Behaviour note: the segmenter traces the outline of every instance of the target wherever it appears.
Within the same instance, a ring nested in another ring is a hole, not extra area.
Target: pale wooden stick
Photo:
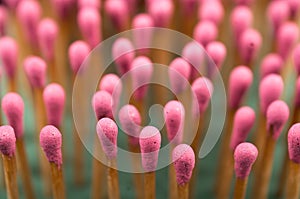
[[[144,180],[145,194],[144,199],[155,199],[156,197],[155,179],[155,172],[148,172],[144,174]]]
[[[116,160],[109,160],[107,170],[107,174],[108,192],[108,198],[111,199],[119,199],[120,197],[119,188],[118,171],[114,168],[112,167],[116,166]]]
[[[17,177],[17,172],[16,159],[15,155],[12,155],[12,157],[5,155],[2,154],[3,165],[4,169],[5,181],[7,194],[7,198],[10,199],[17,199],[19,198],[18,194]]]
[[[236,199],[244,199],[245,197],[247,185],[248,179],[248,177],[242,179],[240,178],[236,178],[235,188],[234,190],[234,194],[233,198]]]
[[[74,154],[76,154],[75,158],[74,156],[74,177],[75,183],[79,185],[82,184],[83,184],[84,180],[83,170],[84,166],[83,161],[84,163],[84,154],[83,156],[84,149],[83,145],[78,134],[76,130],[75,124],[73,124],[74,134],[74,141],[75,143]]]
[[[12,77],[13,78],[9,78],[9,83],[8,88],[10,92],[16,92],[16,78]]]
[[[56,199],[62,199],[66,198],[65,195],[65,189],[63,177],[62,167],[60,165],[60,168],[57,164],[53,163],[50,163],[51,170],[52,186],[53,198]]]
[[[177,185],[178,193],[178,198],[181,199],[188,199],[189,197],[189,183],[187,183],[183,185]]]
[[[177,199],[177,196],[179,196],[177,192],[178,191],[177,188],[176,174],[175,169],[173,164],[170,164],[169,167],[169,198],[172,199]],[[170,157],[172,157],[172,154],[174,147],[173,145],[170,149]],[[180,196],[179,199],[181,199]],[[178,188],[179,190],[179,185]]]
[[[136,198],[141,199],[143,199],[144,194],[143,179],[143,175],[139,173],[135,173],[133,177],[134,179],[134,184],[136,191]],[[141,162],[140,157],[138,158],[133,158],[133,169],[135,170],[139,170],[140,167],[141,169]],[[139,146],[135,146],[129,145],[129,150],[134,153],[140,153],[140,151]]]
[[[103,194],[102,187],[102,178],[104,174],[104,165],[100,162],[97,159],[93,158],[93,162],[92,171],[93,175],[92,180],[92,189],[91,198],[94,199],[98,199],[102,197],[102,192]]]
[[[286,191],[285,198],[288,199],[298,199],[300,194],[300,166],[299,164],[294,162],[291,160],[289,160],[289,165],[287,182]]]

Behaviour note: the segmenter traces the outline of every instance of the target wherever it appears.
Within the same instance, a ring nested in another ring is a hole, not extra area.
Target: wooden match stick
[[[55,199],[62,199],[66,198],[65,193],[65,189],[63,176],[62,167],[62,155],[61,151],[62,143],[62,136],[59,130],[55,127],[51,125],[47,125],[41,130],[40,135],[40,143],[41,147],[44,151],[47,158],[50,164],[51,170],[52,189],[53,197]]]
[[[17,166],[15,154],[16,146],[16,140],[15,133],[12,127],[10,126],[1,126],[0,129],[0,150],[2,154],[2,158],[4,171],[6,188],[7,196],[8,199],[17,199],[19,198],[18,194],[17,177]]]
[[[195,0],[193,1],[179,1],[178,3],[181,8],[181,13],[178,13],[180,17],[179,20],[181,21],[179,25],[181,25],[180,26],[176,28],[180,30],[179,31],[191,37],[192,37],[193,32],[193,28],[197,21],[197,13],[198,9],[197,8],[199,7],[198,2],[199,1]],[[175,16],[176,18],[176,15]]]

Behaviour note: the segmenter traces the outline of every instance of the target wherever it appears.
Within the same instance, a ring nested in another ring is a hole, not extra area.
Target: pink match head
[[[300,123],[296,123],[289,129],[288,134],[288,145],[289,159],[298,164],[300,164]]]
[[[7,8],[3,6],[0,6],[0,36],[1,36],[5,35],[6,31],[7,24],[8,20],[8,17]]]
[[[102,38],[101,33],[101,17],[99,12],[96,8],[86,7],[81,9],[80,8],[79,14],[78,12],[77,19],[78,25],[82,35],[90,46],[92,48],[96,47],[101,41]]]
[[[102,119],[98,121],[97,126],[96,128],[98,137],[102,146],[102,148],[104,152],[108,159],[115,159],[117,156],[117,144],[118,128],[116,124],[112,119],[108,118],[102,118]]]
[[[24,104],[23,100],[19,94],[15,93],[7,93],[2,99],[2,108],[4,113],[7,119],[8,123],[8,124],[14,128],[15,135],[17,139],[22,138],[24,132],[23,129],[24,123],[23,125],[24,108]]]
[[[268,75],[271,74],[280,74],[282,67],[283,69],[284,63],[282,59],[278,54],[274,53],[269,53],[271,54],[266,55],[262,61],[260,71],[262,79],[263,78]]]
[[[160,1],[153,1],[150,5],[149,9],[149,13],[152,17],[154,21],[156,27],[167,27],[170,25],[174,9],[173,1],[169,0],[162,0]]]
[[[129,137],[129,143],[134,146],[139,146],[139,136],[141,128],[141,120],[142,120],[139,112],[136,108],[135,106],[128,104],[121,108],[118,115],[121,126],[124,131]]]
[[[220,69],[226,57],[227,53],[226,47],[225,46],[222,42],[214,41],[212,42],[211,42],[206,46],[206,50],[208,54],[212,60],[216,65],[219,69]]]
[[[262,38],[259,32],[255,30],[250,28],[250,29],[245,30],[242,34],[239,41],[239,45],[241,56],[242,59],[245,64],[250,64],[256,57],[261,46],[262,42]]]
[[[113,114],[112,110],[113,102],[112,97],[108,92],[104,91],[99,91],[94,94],[92,101],[93,110],[94,110],[96,117],[97,120],[99,120],[105,117],[112,118],[113,118]]]
[[[52,5],[52,6],[54,9],[56,13],[60,18],[65,19],[69,15],[72,8],[75,4],[74,0],[52,0],[50,1]]]
[[[63,88],[63,87],[56,83],[51,83],[44,89],[43,93],[43,97],[45,105],[48,122],[48,124],[55,125],[58,129],[61,125],[63,116],[65,101],[65,92]]]
[[[10,156],[14,156],[16,148],[16,139],[14,129],[10,126],[6,125],[4,126],[0,126],[0,150],[3,155]]]
[[[15,10],[17,6],[21,0],[3,0],[4,3],[5,1],[5,3],[11,10]]]
[[[97,0],[79,0],[77,1],[78,5],[78,8],[81,9],[85,7],[90,7],[98,9],[102,8],[101,7],[101,1]]]
[[[255,162],[258,155],[258,151],[256,147],[253,144],[245,142],[240,144],[236,147],[236,148],[234,152],[234,165],[235,173],[237,178],[244,179],[248,177],[251,171],[252,166],[254,162]]]
[[[296,81],[296,85],[295,88],[296,86],[295,93],[295,107],[299,108],[300,106],[300,77],[299,75]]]
[[[164,115],[165,123],[167,131],[167,136],[169,141],[176,145],[181,143],[182,141],[183,132],[185,115],[185,111],[184,107],[181,102],[173,100],[167,103],[164,108]]]
[[[213,41],[215,41],[218,35],[218,29],[216,25],[212,22],[208,21],[200,21],[196,26],[194,30],[193,37],[195,40],[205,47],[206,47],[207,44]]]
[[[153,69],[153,65],[151,61],[148,57],[143,56],[139,56],[134,59],[131,64],[131,71],[130,69],[132,80],[132,84],[134,92],[134,97],[136,100],[140,100],[144,99],[148,89],[148,85],[152,77]]]
[[[91,50],[89,46],[86,42],[77,40],[79,41],[77,41],[73,42],[70,46],[68,50],[69,61],[72,69],[75,74],[79,72],[80,70],[80,68],[84,61],[88,56]]]
[[[38,26],[37,33],[40,48],[43,54],[47,60],[52,60],[54,59],[55,49],[55,44],[57,40],[58,34],[58,28],[59,30],[57,23],[53,20],[49,18],[44,18],[46,19],[41,20]]]
[[[230,74],[229,81],[229,104],[230,108],[235,109],[237,109],[240,105],[247,91],[251,85],[253,80],[253,76],[252,72],[248,67],[244,66],[236,66],[238,67],[234,68]]]
[[[192,90],[196,98],[196,102],[194,102],[194,104],[198,104],[199,112],[201,115],[205,111],[208,105],[212,95],[213,91],[213,85],[211,81],[207,78],[203,77],[199,77],[193,82],[192,86]]]
[[[105,11],[108,16],[116,28],[120,31],[121,31],[125,30],[129,20],[129,11],[128,4],[124,1],[126,0],[107,0],[105,3]]]
[[[142,165],[143,169],[147,172],[151,172],[155,170],[157,165],[158,159],[159,151],[161,144],[161,137],[160,133],[158,129],[152,126],[147,126],[142,129],[142,130],[140,134],[140,138],[139,141],[142,158]]]
[[[300,44],[299,44],[294,48],[293,55],[293,63],[298,76],[300,75]]]
[[[299,29],[297,24],[293,22],[286,22],[280,26],[278,30],[277,41],[277,51],[280,56],[285,60],[286,60],[290,53],[292,49],[298,40],[299,38]]]
[[[281,76],[280,76],[276,74],[270,74],[262,79],[259,86],[259,95],[260,105],[260,109],[263,114],[267,114],[266,113],[268,107],[273,101],[278,100],[281,95],[284,88],[284,84],[282,79]]]
[[[16,42],[13,38],[9,37],[2,37],[0,40],[0,57],[7,75],[9,78],[13,78],[15,75],[17,67],[18,53],[18,46]]]
[[[233,151],[236,147],[236,146],[245,141],[249,133],[254,125],[255,121],[255,113],[253,109],[249,107],[245,106],[238,109],[236,113],[235,112],[234,121],[232,135],[230,143],[230,147]]]
[[[189,63],[182,58],[175,58],[170,64],[169,68],[168,69],[169,79],[172,91],[175,94],[179,94],[183,92],[186,88],[189,80],[190,78],[191,71],[191,67]]]
[[[219,25],[223,19],[224,17],[224,9],[222,4],[221,1],[204,1],[199,8],[198,14],[198,18],[203,21],[206,20],[211,21],[217,25]]]
[[[299,13],[300,7],[300,2],[297,0],[287,0],[287,2],[289,6],[289,8],[290,18],[294,19],[296,18],[298,13]]]
[[[184,14],[184,16],[192,16],[192,13],[195,13],[197,8],[198,8],[198,0],[179,0],[180,7],[182,10]]]
[[[234,2],[238,5],[244,5],[249,6],[256,0],[234,0]]]
[[[38,57],[34,56],[30,56],[25,59],[23,64],[25,72],[30,83],[32,88],[43,88],[45,84],[47,68],[45,61]]]
[[[46,125],[40,132],[40,143],[41,147],[45,153],[46,156],[49,162],[54,163],[59,167],[62,165],[62,154],[61,150],[62,144],[62,137],[61,133],[56,127],[51,125]]]
[[[275,32],[276,33],[281,24],[288,20],[289,16],[289,7],[287,1],[283,1],[279,0],[281,1],[273,1],[269,3],[267,10],[267,16]]]
[[[122,75],[129,71],[131,66],[131,62],[133,61],[135,55],[134,48],[132,44],[128,39],[124,38],[118,38],[114,43],[112,49],[112,55],[114,59],[117,66],[118,71],[120,75]]]
[[[289,117],[289,108],[285,102],[280,100],[276,100],[269,105],[267,109],[266,120],[267,118],[267,128],[269,133],[272,133],[272,137],[276,140],[280,135],[281,132]]]
[[[189,145],[185,144],[181,144],[177,146],[176,146],[173,151],[172,154],[172,159],[174,166],[176,174],[176,178],[178,185],[183,185],[187,183],[188,183],[191,178],[192,174],[195,164],[195,155],[193,150]]]

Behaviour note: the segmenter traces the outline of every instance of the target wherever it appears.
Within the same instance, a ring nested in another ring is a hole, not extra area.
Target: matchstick
[[[50,164],[51,170],[52,189],[53,197],[55,199],[62,199],[66,198],[65,193],[65,189],[63,176],[62,167],[62,155],[61,151],[62,143],[62,137],[60,131],[55,127],[51,125],[48,125],[41,129],[40,136],[40,144]]]
[[[193,28],[197,21],[197,13],[198,9],[196,8],[201,7],[197,4],[200,3],[196,0],[190,0],[186,1],[179,1],[178,4],[179,9],[181,9],[181,13],[177,13],[181,15],[180,16],[179,21],[180,19],[179,26],[177,29],[178,30],[184,34],[185,34],[188,36],[192,37],[193,32]],[[175,11],[176,13],[176,10]],[[175,16],[176,18],[176,15]]]
[[[0,6],[0,35],[2,38],[5,34],[6,35],[8,27],[8,9],[4,6]]]
[[[211,42],[207,45],[206,50],[211,59],[211,61],[208,61],[207,66],[207,76],[211,79],[213,79],[215,77],[216,71],[218,71],[220,72],[226,57],[227,53],[226,47],[225,46],[222,42],[214,41],[212,42]]]
[[[274,53],[268,53],[263,59],[261,63],[260,72],[260,78],[262,79],[268,75],[271,74],[276,74],[280,75],[281,71],[284,66],[284,64],[283,60],[278,54]]]
[[[287,1],[287,2],[289,6],[289,9],[290,19],[294,21],[297,21],[299,17],[300,2],[298,1],[292,0],[291,0]]]
[[[4,171],[6,188],[7,196],[8,199],[17,199],[19,198],[17,182],[17,166],[15,154],[16,146],[16,139],[14,131],[12,127],[10,126],[1,126],[0,129],[0,150],[2,154],[2,158]]]
[[[194,39],[198,42],[205,48],[206,48],[207,44],[211,42],[216,40],[218,36],[218,29],[216,25],[213,22],[209,21],[202,21],[198,22],[194,29],[193,36]]]

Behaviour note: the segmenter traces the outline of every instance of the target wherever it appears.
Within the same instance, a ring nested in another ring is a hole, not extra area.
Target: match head
[[[185,144],[180,144],[175,147],[172,153],[172,159],[174,166],[176,174],[176,178],[178,185],[183,185],[189,182],[191,178],[192,174],[195,164],[195,155],[193,150],[189,145]]]
[[[173,1],[169,0],[162,0],[160,1],[154,1],[150,4],[148,12],[152,17],[154,21],[155,26],[158,27],[167,27],[170,25],[171,21],[174,11],[174,5]]]
[[[256,118],[254,110],[251,108],[246,106],[238,109],[236,113],[235,112],[234,121],[232,135],[230,143],[230,147],[233,151],[236,147],[236,146],[245,141],[247,137],[255,123],[255,118]]]
[[[283,101],[279,100],[276,100],[269,105],[267,109],[266,120],[267,118],[267,129],[269,133],[273,133],[271,135],[276,141],[280,135],[280,134],[282,131],[284,126],[288,120],[289,116],[289,108],[287,104]]]
[[[218,68],[219,69],[220,69],[224,61],[227,54],[227,51],[225,46],[222,42],[214,41],[212,42],[211,42],[206,46],[206,50],[208,54],[212,60],[216,65]]]
[[[136,100],[143,100],[146,94],[148,89],[148,85],[151,81],[152,76],[153,72],[153,64],[149,58],[145,56],[139,56],[134,59],[131,64],[131,69],[130,71],[132,79],[132,83],[133,91],[134,91],[133,95]]]
[[[4,3],[5,1],[5,3],[11,10],[15,10],[18,4],[21,0],[3,0]]]
[[[101,1],[97,0],[79,0],[77,1],[78,5],[78,8],[81,9],[85,7],[90,7],[100,9],[101,7]]]
[[[45,154],[47,158],[50,163],[55,163],[59,168],[62,164],[62,154],[61,150],[62,144],[62,136],[60,131],[55,127],[51,125],[46,125],[40,132],[40,143],[41,147],[45,153]]]
[[[282,93],[284,88],[284,84],[282,79],[281,76],[280,76],[276,74],[272,74],[268,75],[261,80],[259,87],[259,94],[260,106],[260,110],[265,116],[268,107],[273,101],[278,100]]]
[[[251,171],[252,166],[254,162],[255,162],[258,155],[258,151],[256,147],[253,144],[245,142],[240,144],[236,147],[236,148],[234,152],[234,165],[235,173],[237,178],[244,179],[248,177]]]
[[[14,129],[10,126],[6,125],[4,126],[0,126],[0,150],[3,155],[12,157],[13,156],[15,155],[16,145],[16,139]]]
[[[146,172],[150,172],[155,171],[155,170],[157,166],[159,151],[161,144],[161,137],[160,133],[158,129],[152,126],[147,126],[142,129],[142,130],[140,134],[140,138],[139,141],[142,158],[142,164],[143,168]]]
[[[45,88],[43,92],[43,97],[48,121],[48,125],[49,124],[53,125],[58,128],[61,127],[63,116],[65,101],[65,92],[63,88],[63,87],[56,83],[51,83]]]
[[[181,143],[182,142],[184,123],[185,115],[185,111],[184,107],[181,102],[174,100],[172,100],[167,103],[164,108],[164,115],[165,123],[167,131],[167,135],[169,142],[171,142],[176,145]]]
[[[3,36],[6,32],[6,30],[8,22],[8,17],[7,8],[4,6],[0,6],[0,36]]]
[[[191,67],[189,63],[182,58],[175,58],[170,64],[168,70],[169,79],[171,87],[171,91],[176,95],[181,93],[186,89],[189,82],[191,71]]]
[[[195,40],[205,47],[206,47],[207,44],[213,41],[215,41],[218,35],[218,29],[216,25],[212,22],[208,21],[200,21],[196,26],[194,30],[193,37]]]
[[[255,1],[253,0],[234,0],[234,2],[238,5],[242,5],[249,6]]]
[[[36,56],[30,56],[25,59],[23,64],[26,75],[29,81],[32,88],[42,88],[45,86],[47,67],[46,62],[40,58]]]
[[[248,67],[244,66],[236,66],[238,67],[234,68],[230,74],[229,83],[229,107],[235,109],[239,107],[247,91],[251,85],[253,80],[253,76],[252,72]]]
[[[0,57],[7,75],[9,78],[13,78],[15,75],[17,67],[18,55],[18,45],[16,41],[13,38],[5,36],[0,38]]]
[[[108,159],[115,159],[117,156],[117,144],[118,128],[115,122],[109,118],[102,118],[102,119],[98,121],[97,126],[96,128],[98,137],[102,146],[102,148],[104,152]]]
[[[199,6],[198,5],[198,0],[179,0],[180,7],[182,10],[184,14],[184,16],[189,16],[189,17],[193,15],[196,11]]]
[[[74,1],[76,0],[50,0],[51,3],[53,8],[54,8],[55,14],[56,14],[61,18],[64,20],[70,13],[72,7],[75,3]]]
[[[128,135],[129,135],[129,143],[134,146],[138,146],[139,144],[139,137],[141,126],[141,122],[142,120],[139,112],[134,105],[127,104],[120,109],[119,114],[119,120],[122,128],[124,132]]]
[[[192,90],[196,98],[197,102],[193,102],[198,106],[199,110],[195,110],[199,112],[197,113],[203,114],[206,109],[208,105],[210,100],[213,93],[213,85],[211,81],[207,78],[203,77],[200,77],[194,81],[192,85]]]
[[[199,5],[198,18],[202,21],[208,20],[216,24],[217,25],[219,25],[224,18],[224,9],[222,4],[221,1],[204,1],[200,7]]]
[[[289,9],[290,17],[291,19],[295,19],[297,16],[299,12],[300,8],[300,2],[297,0],[287,0],[288,6],[289,4]]]
[[[14,128],[15,135],[17,139],[20,138],[22,138],[23,134],[24,133],[23,128],[24,104],[23,100],[19,94],[10,92],[12,93],[7,93],[2,99],[2,109],[8,121],[8,124]]]
[[[99,91],[94,94],[92,101],[93,110],[94,110],[96,117],[97,120],[99,120],[105,117],[112,118],[113,118],[113,113],[112,109],[113,103],[112,97],[108,92],[104,91]]]
[[[282,59],[278,54],[274,53],[269,53],[271,54],[266,55],[262,61],[260,71],[262,79],[263,78],[268,75],[271,74],[280,74],[282,67],[283,69],[284,63]]]
[[[134,48],[131,42],[126,38],[118,38],[114,43],[112,49],[112,55],[115,62],[116,63],[119,74],[122,75],[129,71],[131,66],[131,62],[132,62],[135,56]]]
[[[293,55],[293,60],[294,66],[298,76],[300,75],[300,44],[299,44],[294,48]]]
[[[275,34],[276,36],[276,32],[281,25],[283,23],[289,19],[289,7],[287,1],[273,1],[269,3],[267,10],[267,16],[272,26],[274,32],[275,30]]]
[[[298,108],[300,107],[300,77],[299,75],[296,81],[296,85],[295,88],[296,86],[295,93],[295,107]]]
[[[72,71],[73,69],[74,74],[77,74],[80,70],[80,68],[84,61],[88,56],[91,50],[89,46],[86,42],[78,40],[72,43],[69,48],[68,51],[69,60]]]
[[[125,30],[127,25],[128,25],[129,15],[129,10],[127,2],[124,0],[109,0],[105,1],[105,9],[106,13],[116,28],[120,31],[121,31]]]
[[[300,164],[300,123],[296,123],[289,129],[288,134],[288,145],[289,159],[298,164]]]
[[[57,40],[58,35],[58,31],[59,29],[57,24],[53,19],[49,18],[44,18],[46,19],[41,20],[38,26],[37,33],[38,38],[39,42],[39,45],[43,54],[47,60],[52,60],[54,59],[55,49],[55,44]]]

